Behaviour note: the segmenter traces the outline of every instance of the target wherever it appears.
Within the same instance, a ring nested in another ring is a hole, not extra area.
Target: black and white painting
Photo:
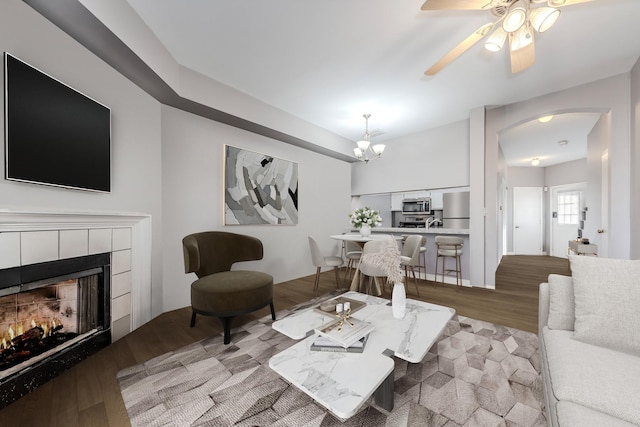
[[[293,162],[227,145],[225,145],[225,167],[224,171],[225,205],[224,225],[273,224],[293,225],[298,223],[298,164]]]

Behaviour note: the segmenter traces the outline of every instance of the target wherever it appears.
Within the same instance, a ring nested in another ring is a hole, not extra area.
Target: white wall
[[[351,190],[354,195],[427,189],[469,186],[469,122],[465,120],[397,139],[384,141],[386,149],[381,159],[372,160],[367,164],[361,162],[352,165]]]
[[[163,242],[164,311],[190,305],[190,284],[196,278],[194,274],[184,274],[181,238],[191,233],[209,230],[219,230],[251,235],[260,239],[264,246],[264,260],[238,264],[233,268],[249,268],[273,274],[275,284],[312,274],[316,271],[311,262],[307,236],[314,235],[325,255],[339,253],[337,242],[328,237],[333,234],[339,234],[349,226],[350,192],[350,164],[206,119],[163,105],[162,114]],[[259,225],[255,226],[223,226],[223,189],[222,172],[224,144],[268,154],[299,163],[299,224],[294,226]]]
[[[640,59],[631,70],[631,87],[630,96],[631,114],[630,112],[631,122],[630,126],[631,132],[631,159],[632,163],[631,178],[631,218],[635,219],[640,218]],[[640,259],[640,222],[636,221],[632,221],[631,228],[631,259]]]
[[[587,162],[586,158],[584,158],[544,168],[544,184],[549,187],[582,182],[587,182]]]
[[[150,214],[152,218],[152,304],[154,316],[161,312],[162,270],[161,265],[162,245],[160,104],[45,19],[25,3],[19,0],[1,0],[0,5],[0,50],[8,52],[53,76],[111,108],[112,120],[112,191],[108,194],[65,189],[39,185],[0,180],[0,208],[21,208],[33,210],[60,210],[80,212],[134,212]],[[0,120],[4,121],[4,102],[0,106]],[[0,144],[0,157],[4,157],[4,144]]]

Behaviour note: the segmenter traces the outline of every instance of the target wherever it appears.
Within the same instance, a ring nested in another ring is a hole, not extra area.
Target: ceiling
[[[300,118],[351,140],[360,140],[364,131],[363,113],[370,113],[369,130],[379,131],[372,141],[382,142],[468,118],[470,110],[482,106],[494,107],[509,104],[629,71],[640,55],[640,0],[599,0],[563,8],[557,23],[547,32],[536,35],[536,64],[521,73],[511,74],[508,52],[489,53],[478,43],[435,76],[425,77],[424,71],[482,25],[494,21],[490,11],[421,11],[422,0],[325,0],[318,2],[291,0],[251,1],[171,0],[127,0],[179,63]],[[560,126],[564,120],[552,120],[534,143],[573,138],[570,127]],[[584,125],[583,134],[592,128],[595,120],[572,120],[573,127]],[[530,156],[523,151],[502,148],[511,163],[513,156]],[[502,133],[505,139],[519,134],[515,128]]]

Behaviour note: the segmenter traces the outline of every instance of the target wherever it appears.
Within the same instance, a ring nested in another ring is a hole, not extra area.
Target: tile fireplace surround
[[[14,210],[0,209],[0,269],[22,266],[32,264],[106,252],[111,253],[111,313],[112,341],[115,341],[151,319],[151,216],[144,214]]]

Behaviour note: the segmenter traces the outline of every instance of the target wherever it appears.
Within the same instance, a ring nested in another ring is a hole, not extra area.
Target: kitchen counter
[[[390,233],[413,234],[439,234],[462,235],[469,235],[469,229],[434,228],[413,228],[391,227],[377,227],[372,229],[372,233]],[[352,230],[352,232],[359,232],[356,230]]]
[[[396,236],[417,234],[425,237],[427,241],[426,245],[427,249],[426,255],[427,267],[427,272],[426,277],[429,281],[434,279],[436,256],[435,236],[442,235],[452,235],[462,237],[464,241],[463,253],[461,257],[463,286],[471,286],[469,279],[470,274],[469,267],[469,229],[439,228],[413,228],[391,227],[377,227],[372,229],[372,233],[377,234],[391,234]],[[445,278],[445,282],[452,284],[455,283],[455,276],[449,276]],[[440,273],[442,267],[440,263],[438,281],[442,280]],[[425,273],[420,271],[419,276],[425,279]],[[447,268],[451,268],[451,259],[447,263]],[[358,230],[351,230],[350,233],[358,233]]]

